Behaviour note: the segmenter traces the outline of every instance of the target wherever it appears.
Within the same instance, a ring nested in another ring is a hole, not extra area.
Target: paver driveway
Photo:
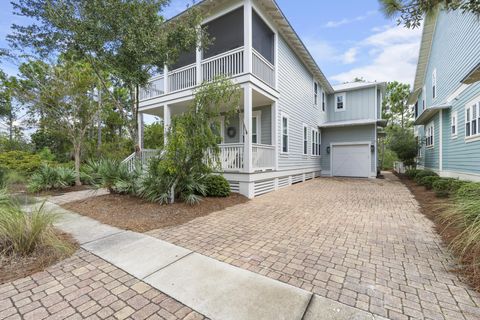
[[[259,197],[247,203],[226,209],[179,226],[149,232],[151,235],[220,260],[305,289],[352,306],[394,319],[480,319],[480,296],[470,289],[450,270],[455,267],[454,261],[442,244],[441,239],[432,228],[433,224],[419,212],[418,204],[408,190],[393,175],[387,174],[385,180],[317,179]]]

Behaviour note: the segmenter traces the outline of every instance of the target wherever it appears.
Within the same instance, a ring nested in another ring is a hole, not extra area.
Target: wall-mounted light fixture
[[[373,145],[371,145],[371,151],[372,153],[375,152],[375,146]]]
[[[327,154],[330,154],[330,146],[327,146],[326,150]]]

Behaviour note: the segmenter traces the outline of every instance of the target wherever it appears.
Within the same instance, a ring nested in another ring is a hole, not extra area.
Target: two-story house
[[[167,131],[172,116],[184,112],[194,98],[195,88],[204,81],[208,81],[219,75],[226,75],[241,87],[242,92],[241,113],[225,122],[222,129],[221,160],[223,174],[229,182],[233,190],[251,198],[258,195],[323,175],[330,176],[377,177],[377,127],[381,122],[381,102],[385,87],[385,83],[368,83],[360,82],[332,87],[274,0],[205,0],[195,5],[202,10],[205,17],[203,24],[214,41],[207,49],[184,53],[175,65],[164,67],[164,73],[151,79],[150,85],[141,92],[140,113],[162,117]]]
[[[475,14],[466,12],[437,10],[435,14],[426,17],[424,24],[419,57],[413,91],[410,98],[410,103],[415,104],[415,131],[421,145],[418,156],[419,166],[436,171],[442,176],[459,178],[480,181],[480,58],[480,22]]]

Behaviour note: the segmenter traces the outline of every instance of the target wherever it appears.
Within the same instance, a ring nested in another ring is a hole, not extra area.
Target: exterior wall
[[[424,81],[426,92],[425,99],[427,108],[431,106],[446,102],[451,95],[462,85],[460,81],[480,62],[480,25],[476,16],[468,13],[454,12],[447,13],[442,11],[438,17],[429,60]],[[440,134],[442,135],[442,170],[441,175],[457,177],[469,178],[480,174],[480,167],[477,160],[480,155],[480,141],[465,141],[465,108],[467,103],[480,95],[480,82],[472,84],[455,99],[451,101],[452,107],[442,111],[442,117],[439,112],[431,119],[435,124],[435,144],[433,149],[422,147],[424,156],[419,162],[420,166],[437,171],[440,171]],[[451,129],[451,116],[453,112],[457,112],[457,136],[452,138]],[[436,85],[437,98],[432,99],[432,72],[436,69],[437,80]],[[419,138],[424,143],[425,139],[424,126],[417,127]],[[418,101],[419,115],[423,112],[422,107],[423,94],[419,95]],[[440,120],[442,124],[442,134],[440,130]]]
[[[318,106],[314,106],[313,76],[306,68],[281,36],[279,37],[278,46],[278,62],[279,66],[278,83],[278,89],[280,93],[280,98],[277,104],[278,108],[277,131],[277,141],[279,148],[278,165],[280,170],[295,169],[309,167],[320,167],[320,161],[319,156],[311,156],[311,144],[312,140],[311,133],[312,128],[316,129],[325,115],[322,111],[320,102],[321,94],[319,90],[319,101]],[[282,123],[282,112],[288,116],[289,124],[289,153],[281,153],[281,145],[282,137],[281,133]],[[303,155],[303,128],[304,124],[308,126],[308,155]]]
[[[257,111],[261,113],[260,120],[260,139],[259,143],[264,144],[271,145],[272,139],[271,140],[272,134],[271,107],[269,106],[264,106],[262,107],[253,108],[253,112]],[[224,137],[224,143],[241,143],[241,123],[238,115],[235,115],[230,118],[225,120]],[[234,137],[229,137],[227,134],[227,130],[229,127],[233,127],[236,133]]]
[[[344,111],[336,111],[335,98],[335,94],[333,94],[328,96],[328,107],[327,109],[328,121],[342,121],[368,119],[377,119],[378,107],[376,95],[378,94],[375,87],[368,87],[368,88],[345,91],[346,97],[346,102],[344,105]],[[340,90],[337,94],[342,93]]]
[[[353,126],[330,128],[322,129],[322,156],[321,158],[322,174],[329,175],[331,167],[330,164],[330,154],[327,154],[326,149],[332,143],[364,142],[368,141],[375,146],[376,142],[376,138],[375,125],[364,125],[360,126]],[[376,174],[376,166],[374,153],[372,153],[371,162],[371,172],[374,177]]]

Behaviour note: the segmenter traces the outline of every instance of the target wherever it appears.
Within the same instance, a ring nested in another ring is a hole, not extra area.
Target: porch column
[[[168,70],[168,66],[166,65],[164,65],[164,90],[165,94],[169,92],[168,73],[170,71]]]
[[[164,110],[163,122],[164,126],[164,145],[168,144],[167,143],[168,138],[167,136],[171,123],[171,113],[170,108],[167,104],[163,106]]]
[[[271,125],[272,129],[271,136],[271,142],[275,149],[274,164],[275,170],[278,170],[278,157],[279,153],[278,132],[278,128],[277,130],[278,122],[278,112],[277,103],[275,100],[271,105]]]
[[[252,73],[252,45],[253,41],[252,40],[252,5],[251,0],[245,0],[244,3],[244,63],[245,73]]]
[[[252,153],[252,93],[252,89],[251,85],[247,83],[244,87],[244,118],[243,122],[244,126],[243,128],[244,136],[244,172],[248,173],[253,172]]]
[[[199,26],[198,28],[199,38],[197,42],[198,42],[196,50],[196,84],[199,85],[202,83],[203,79],[203,74],[201,65],[202,57],[201,41],[200,36],[201,27]]]
[[[143,113],[138,112],[138,147],[141,149],[143,149],[144,145],[144,118]]]

